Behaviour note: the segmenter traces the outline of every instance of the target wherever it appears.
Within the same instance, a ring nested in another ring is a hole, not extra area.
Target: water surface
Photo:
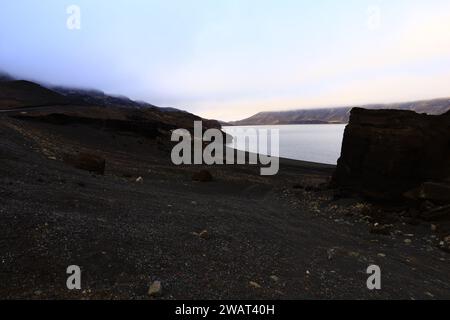
[[[223,130],[234,137],[242,137],[249,133],[258,132],[258,129],[279,129],[279,151],[280,157],[291,159],[308,161],[329,164],[337,164],[337,161],[340,156],[341,149],[344,131],[346,125],[342,124],[331,124],[329,125],[288,125],[266,126],[228,126],[223,128]],[[258,152],[257,145],[251,145],[246,148],[242,139],[236,139],[238,142],[237,149],[253,152]],[[249,131],[248,129],[255,129]],[[248,141],[253,139],[246,139]]]

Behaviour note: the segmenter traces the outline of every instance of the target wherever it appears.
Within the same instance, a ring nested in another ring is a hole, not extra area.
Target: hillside
[[[88,90],[58,87],[48,88],[34,82],[22,80],[15,80],[9,81],[6,77],[0,83],[0,112],[14,114],[20,111],[27,112],[25,117],[47,122],[68,123],[82,123],[96,126],[108,123],[109,127],[120,127],[129,131],[163,131],[167,134],[172,130],[178,128],[192,129],[195,120],[202,120],[205,128],[221,128],[220,124],[214,120],[203,119],[193,114],[181,110],[170,108],[160,108],[144,102],[138,102],[122,96],[111,96],[97,90]]]
[[[32,107],[50,105],[67,104],[68,102],[65,97],[53,91],[33,82],[21,80],[15,80],[11,81],[0,81],[0,109],[8,109]]]
[[[291,124],[317,124],[340,123],[347,123],[349,119],[350,110],[355,107],[359,107],[367,109],[392,109],[409,110],[421,113],[425,113],[433,115],[443,114],[450,109],[450,98],[432,100],[390,104],[377,104],[361,106],[341,107],[332,108],[310,109],[297,110],[273,112],[261,112],[249,118],[238,121],[231,122],[232,125],[268,125]]]

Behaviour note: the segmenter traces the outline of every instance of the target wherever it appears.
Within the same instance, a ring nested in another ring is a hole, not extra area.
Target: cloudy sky
[[[178,107],[206,117],[228,120],[241,119],[260,111],[278,110],[424,99],[450,96],[450,0],[168,0],[15,0],[2,3],[0,9],[0,69],[24,78],[31,78],[49,83],[100,89],[109,93],[125,95],[165,107]],[[76,11],[66,12],[72,4],[80,9],[80,29],[76,29]]]

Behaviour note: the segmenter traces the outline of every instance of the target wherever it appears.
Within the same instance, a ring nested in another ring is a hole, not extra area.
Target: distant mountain
[[[309,109],[286,111],[262,112],[244,120],[229,122],[233,125],[271,125],[294,124],[321,124],[344,123],[348,123],[351,109],[358,107],[368,109],[389,109],[410,110],[419,113],[426,113],[432,115],[437,115],[442,114],[450,110],[450,97],[449,98],[441,99],[391,104],[375,104],[369,105],[331,108]]]

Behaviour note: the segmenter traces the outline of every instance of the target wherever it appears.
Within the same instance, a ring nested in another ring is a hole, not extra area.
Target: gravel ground
[[[169,149],[165,145],[136,135],[100,130],[79,125],[61,126],[13,119],[0,114],[0,299],[149,299],[148,290],[153,281],[161,281],[162,294],[159,299],[450,299],[450,255],[438,248],[439,239],[431,230],[430,222],[408,223],[401,219],[394,219],[389,234],[373,233],[373,226],[379,221],[365,214],[372,205],[357,199],[334,200],[333,191],[324,187],[332,172],[331,168],[298,162],[282,163],[279,175],[272,177],[261,177],[256,166],[216,166],[208,168],[215,180],[207,183],[192,182],[192,174],[200,168],[186,166],[176,167],[170,163]],[[106,175],[100,176],[70,167],[61,160],[64,153],[70,151],[94,151],[106,158]],[[82,290],[69,291],[66,287],[66,267],[77,264],[82,269]],[[382,274],[382,289],[373,291],[366,289],[367,269],[370,264],[379,264]]]

